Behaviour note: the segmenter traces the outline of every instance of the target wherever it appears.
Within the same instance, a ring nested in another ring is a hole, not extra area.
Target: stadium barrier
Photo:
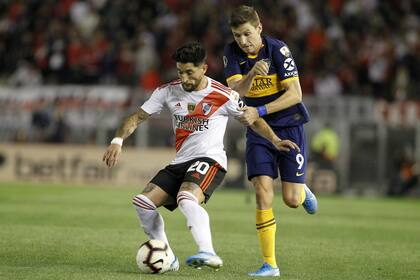
[[[0,182],[42,182],[78,185],[103,185],[119,187],[124,186],[135,186],[144,187],[158,171],[171,162],[175,154],[175,150],[171,148],[140,148],[124,147],[120,160],[115,167],[109,168],[101,161],[106,148],[102,146],[80,145],[14,144],[1,143],[0,148]],[[230,161],[229,178],[240,177],[241,163],[237,161]]]

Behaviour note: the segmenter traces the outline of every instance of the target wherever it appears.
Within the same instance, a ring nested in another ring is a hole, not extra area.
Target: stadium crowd
[[[413,0],[400,1],[394,0],[381,1],[377,0],[283,0],[239,1],[207,0],[203,1],[183,0],[142,0],[138,1],[122,0],[6,0],[0,2],[0,79],[2,84],[15,85],[58,84],[119,84],[139,87],[147,91],[175,77],[175,70],[170,57],[176,47],[187,41],[197,40],[203,43],[208,51],[209,75],[224,83],[222,57],[224,43],[232,39],[227,20],[230,7],[242,3],[254,5],[260,13],[265,34],[280,38],[289,45],[299,68],[303,93],[329,98],[339,95],[366,95],[389,100],[402,100],[418,98],[420,85],[420,2]]]

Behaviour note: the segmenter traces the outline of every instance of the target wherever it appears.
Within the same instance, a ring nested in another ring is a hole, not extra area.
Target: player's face
[[[176,64],[178,75],[181,81],[182,86],[184,90],[189,92],[203,89],[206,85],[204,77],[205,73],[207,69],[207,64],[203,63],[197,66],[192,63],[183,63],[177,62]]]
[[[262,45],[262,41],[261,37],[262,27],[260,22],[256,27],[248,22],[231,29],[235,40],[240,48],[247,54],[252,55],[256,55],[260,49]]]

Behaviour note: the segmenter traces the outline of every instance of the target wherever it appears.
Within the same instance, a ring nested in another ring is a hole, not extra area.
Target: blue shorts
[[[248,179],[251,180],[254,176],[265,175],[269,176],[274,179],[278,177],[278,171],[280,172],[281,180],[294,183],[304,183],[307,163],[306,144],[305,135],[303,125],[297,126],[273,129],[276,134],[283,140],[290,140],[294,142],[299,146],[301,151],[292,150],[288,152],[282,152],[278,150],[267,140],[248,128],[247,135],[246,158]]]

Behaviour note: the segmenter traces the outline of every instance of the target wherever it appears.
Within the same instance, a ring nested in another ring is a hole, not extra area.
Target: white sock
[[[210,223],[208,214],[205,209],[200,206],[197,199],[194,195],[189,192],[185,191],[180,191],[177,196],[177,201],[180,211],[183,213],[187,220],[187,224],[197,245],[198,245],[199,251],[207,252],[215,254],[213,247],[210,227]]]
[[[137,213],[140,219],[141,226],[150,239],[156,239],[164,241],[168,246],[168,250],[170,254],[174,260],[175,257],[170,246],[165,232],[164,225],[164,221],[162,217],[158,211],[155,205],[150,199],[143,195],[139,194],[134,197],[132,201]]]

